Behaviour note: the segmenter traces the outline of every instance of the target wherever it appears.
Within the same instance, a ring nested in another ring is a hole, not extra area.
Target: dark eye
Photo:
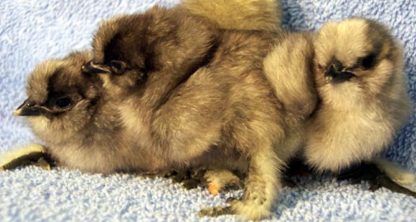
[[[369,69],[373,67],[376,59],[376,55],[375,54],[371,54],[367,56],[362,58],[359,60],[359,64],[362,68],[367,69]]]
[[[69,97],[60,97],[62,98],[58,98],[55,102],[55,107],[59,108],[60,109],[65,109],[69,108],[72,104],[72,99]]]
[[[112,60],[110,63],[111,68],[114,73],[117,74],[123,74],[121,73],[125,72],[126,68],[127,68],[127,64],[125,62],[117,60]]]

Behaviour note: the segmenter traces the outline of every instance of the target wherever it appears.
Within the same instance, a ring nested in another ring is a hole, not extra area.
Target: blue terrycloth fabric
[[[159,178],[153,179],[136,177],[131,175],[115,175],[107,176],[83,174],[77,171],[59,170],[45,171],[32,167],[10,172],[0,172],[0,221],[199,221],[196,212],[203,206],[222,204],[229,195],[236,195],[236,192],[213,198],[205,191],[199,189],[188,191],[167,180]],[[36,141],[22,120],[10,114],[25,97],[25,81],[27,76],[37,63],[47,58],[64,56],[71,51],[88,47],[98,22],[113,15],[144,10],[156,3],[167,5],[175,4],[178,0],[120,0],[106,1],[84,0],[1,0],[0,8],[0,153],[21,145]],[[274,206],[272,221],[416,221],[416,199],[382,189],[374,193],[367,190],[368,184],[354,185],[339,183],[329,178],[310,178],[302,181],[298,188],[284,188]],[[296,30],[309,30],[317,28],[328,20],[345,18],[355,15],[370,17],[381,21],[387,24],[404,45],[406,57],[406,72],[409,77],[409,92],[414,102],[416,98],[416,1],[412,0],[283,0],[285,24],[288,28]],[[391,148],[385,155],[416,172],[416,138],[415,111],[411,121],[400,134]],[[224,216],[215,219],[203,218],[202,221],[237,221],[235,216]]]

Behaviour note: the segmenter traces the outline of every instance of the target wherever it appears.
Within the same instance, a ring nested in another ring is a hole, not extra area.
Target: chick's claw
[[[232,172],[227,170],[209,170],[204,173],[204,179],[206,179],[208,192],[212,195],[217,195],[223,191],[226,190],[238,189],[242,187],[241,179]]]

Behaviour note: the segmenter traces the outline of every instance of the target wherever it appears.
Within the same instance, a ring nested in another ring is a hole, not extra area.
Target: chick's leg
[[[282,167],[282,163],[276,156],[273,150],[267,152],[265,151],[259,153],[252,157],[248,174],[245,184],[245,188],[243,197],[241,201],[233,201],[231,204],[233,211],[250,219],[260,219],[268,216],[273,203],[281,187],[280,176],[280,168]]]
[[[243,216],[245,218],[255,220],[267,217],[270,213],[270,210],[277,194],[281,187],[280,178],[280,169],[282,166],[282,162],[278,159],[271,147],[269,148],[260,150],[251,157],[250,164],[247,177],[245,181],[245,185],[244,194],[241,200],[234,200],[228,203],[231,205],[224,207],[216,207],[203,209],[200,213],[201,216],[217,216],[225,214],[235,214]]]

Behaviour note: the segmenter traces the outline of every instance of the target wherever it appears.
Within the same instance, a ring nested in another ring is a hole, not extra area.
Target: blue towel
[[[210,196],[205,189],[185,190],[179,185],[162,178],[143,178],[132,175],[117,174],[108,176],[87,174],[63,169],[47,171],[32,167],[9,172],[0,172],[0,221],[200,221],[196,213],[201,207],[223,204],[227,197],[239,195],[241,190],[214,197]],[[118,0],[106,1],[84,0],[1,0],[0,8],[0,153],[36,141],[23,120],[14,117],[10,114],[25,99],[25,82],[27,76],[37,63],[49,58],[62,57],[71,51],[88,48],[94,31],[101,20],[117,14],[143,11],[155,4],[168,6],[176,4],[178,0]],[[350,185],[346,182],[339,183],[330,178],[306,178],[299,181],[300,186],[293,188],[284,188],[274,206],[271,221],[416,221],[416,199],[382,189],[375,192],[368,191],[369,184]],[[409,92],[414,102],[416,95],[416,1],[412,0],[283,0],[285,27],[294,30],[315,30],[328,20],[345,18],[355,15],[377,19],[390,27],[393,33],[404,45],[406,58],[406,73],[409,78]],[[416,136],[415,113],[414,110],[411,121],[399,134],[394,144],[384,155],[416,173]],[[202,221],[238,221],[236,216],[223,216],[216,218],[203,218]]]

